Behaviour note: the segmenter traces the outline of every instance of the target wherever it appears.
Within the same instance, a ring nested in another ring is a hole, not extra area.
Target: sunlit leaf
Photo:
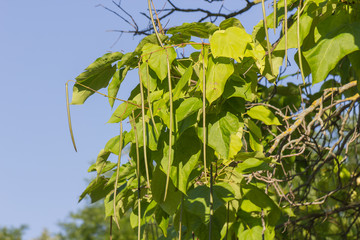
[[[253,107],[247,111],[247,113],[251,118],[256,119],[261,121],[267,125],[281,125],[281,124],[278,119],[269,109],[264,106],[260,105]]]
[[[245,55],[245,51],[248,44],[252,41],[252,36],[246,33],[245,29],[237,27],[230,27],[225,30],[219,30],[215,32],[212,36],[210,40],[211,48],[212,53],[214,57],[227,57],[235,59],[236,61],[240,61]]]

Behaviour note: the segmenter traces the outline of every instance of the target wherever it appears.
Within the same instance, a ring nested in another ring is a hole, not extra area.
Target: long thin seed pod
[[[141,238],[141,227],[140,229],[141,221],[141,209],[140,188],[140,169],[139,164],[140,166],[139,159],[139,152],[137,132],[135,121],[135,118],[133,110],[132,113],[132,119],[130,122],[133,126],[135,138],[136,150],[136,157],[137,157],[136,161],[137,167],[136,172],[137,170],[138,191],[137,199],[138,201],[138,231],[137,236],[138,234],[138,240],[142,239]]]
[[[274,34],[276,34],[277,20],[277,4],[276,0],[274,0],[273,5],[273,7],[274,11],[273,9],[274,20],[273,18],[274,22],[273,21],[274,28]]]
[[[166,200],[169,182],[171,165],[172,154],[172,144],[173,124],[173,109],[172,90],[171,76],[170,69],[170,64],[168,56],[168,53],[167,55],[167,61],[168,79],[169,95],[170,115],[169,137],[169,143],[168,162],[168,166],[167,173],[165,190],[164,197],[164,201]],[[167,50],[165,48],[165,50],[167,54]]]
[[[141,74],[139,73],[140,88],[141,100],[142,119],[142,123],[143,141],[144,159],[145,165],[147,182],[147,186],[150,187],[149,176],[148,164],[147,160],[146,137],[145,118],[145,110],[143,86],[142,83]],[[138,63],[138,68],[140,71],[140,60]]]
[[[182,238],[182,223],[183,207],[183,194],[181,194],[181,197],[180,210],[179,226],[179,240],[183,239]]]
[[[151,0],[151,3],[153,7],[156,17],[156,18],[158,25],[160,33],[164,34],[164,30],[162,26],[159,18],[155,7],[153,1]]]
[[[157,136],[156,137],[160,136],[159,135],[159,133],[156,126],[153,114],[150,98],[150,87],[149,72],[149,68],[147,63],[146,67],[147,73],[147,87],[148,85],[147,92],[147,99],[149,107],[150,114],[153,125]]]
[[[68,86],[68,82],[66,82],[66,102],[67,110],[68,124],[71,137],[74,148],[77,153],[77,150],[75,142],[72,128],[71,119],[70,110],[69,101]]]
[[[306,84],[305,81],[305,79],[303,71],[302,58],[300,42],[300,16],[301,4],[301,0],[300,0],[298,9],[297,14],[297,38],[298,54],[300,69],[302,80],[304,85]]]
[[[148,0],[148,3],[149,13],[153,27],[158,40],[161,46],[164,47],[164,46],[161,40],[158,32],[156,28],[155,22],[153,16],[151,4],[151,0]]]
[[[285,58],[284,56],[285,62],[285,68],[287,67],[288,61],[288,53],[287,55],[288,47],[288,17],[287,0],[284,0],[285,15],[284,16],[284,29],[285,45]]]
[[[263,16],[264,28],[266,36],[267,42],[267,50],[269,51],[267,51],[269,58],[269,62],[270,66],[271,74],[273,74],[273,68],[271,52],[271,46],[270,42],[269,37],[267,26],[267,24],[265,8],[264,0],[262,0],[262,10]]]
[[[213,175],[212,177],[213,173],[213,169],[212,169],[213,167],[211,163],[210,166],[210,211],[209,228],[209,240],[213,239],[212,238],[211,236],[212,234],[212,225],[213,209]]]
[[[113,204],[114,211],[113,215],[115,223],[116,223],[118,228],[120,228],[117,217],[116,212],[116,198],[118,181],[120,165],[121,161],[121,157],[123,141],[123,128],[122,121],[120,121],[120,128],[119,145],[119,152],[117,165],[116,178],[114,187]]]
[[[72,80],[68,80],[69,83],[70,81],[75,83],[76,84],[81,86],[93,92],[101,95],[107,98],[111,98],[115,100],[122,101],[120,102],[125,102],[132,105],[137,106],[139,108],[141,108],[141,106],[134,103],[130,101],[125,100],[110,96],[107,95],[93,89],[85,85],[78,82]]]
[[[205,64],[204,60],[205,56],[205,50],[203,46],[202,45],[203,56],[202,60],[203,74],[203,103],[202,107],[203,123],[203,158],[204,170],[204,174],[205,182],[207,182],[207,164],[206,157],[207,159],[206,152],[207,141],[206,126],[206,81]]]
[[[109,231],[110,231],[109,235],[109,239],[112,240],[112,216],[110,216],[110,227]]]

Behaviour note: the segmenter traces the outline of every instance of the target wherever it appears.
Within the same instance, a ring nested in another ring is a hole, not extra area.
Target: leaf
[[[140,66],[140,70],[139,72],[140,76],[143,86],[151,91],[153,91],[156,89],[157,85],[157,77],[155,73],[152,69],[150,69],[148,64],[147,62],[143,62]],[[150,86],[147,85],[150,84]]]
[[[263,152],[263,145],[261,144],[262,136],[261,130],[254,122],[249,119],[247,119],[247,125],[250,131],[249,134],[249,138],[250,146],[254,151]]]
[[[240,173],[248,174],[254,172],[262,170],[272,170],[272,168],[267,164],[263,161],[255,158],[250,158],[239,164],[238,165],[236,168],[236,172],[237,171]]]
[[[153,193],[153,198],[161,207],[167,214],[172,215],[174,214],[178,207],[180,202],[181,196],[182,193],[174,187],[172,181],[169,181],[169,183],[168,192],[172,194],[168,194],[166,199],[164,202],[165,184],[166,180],[166,176],[164,172],[159,169],[161,168],[157,167],[156,168],[152,177],[151,187],[152,195]]]
[[[108,123],[117,123],[124,120],[125,119],[135,110],[139,108],[139,104],[141,104],[141,96],[142,95],[138,94],[133,99],[123,103],[119,105],[112,115],[108,121]]]
[[[225,85],[228,79],[232,74],[234,72],[234,68],[232,63],[230,59],[222,58],[215,59],[212,57],[210,57],[206,72],[206,98],[209,102],[209,104],[210,104],[221,96],[224,90]],[[200,83],[201,85],[201,90],[202,88],[202,83]]]
[[[360,51],[355,51],[357,52],[354,52],[349,55],[349,59],[354,70],[356,75],[357,81],[357,88],[359,93],[360,91]]]
[[[152,44],[159,45],[159,43],[156,35],[155,33],[150,35],[149,35],[143,38],[140,42],[136,48],[134,52],[136,54],[140,54],[144,46],[149,43]],[[163,43],[168,37],[168,36],[160,34],[158,35]]]
[[[97,172],[97,176],[98,178],[101,173],[104,167],[106,166],[107,160],[110,154],[110,152],[103,149],[102,149],[98,155],[95,167]]]
[[[156,74],[160,79],[161,81],[165,79],[167,77],[168,71],[167,62],[168,60],[170,65],[172,64],[173,60],[175,60],[177,55],[173,47],[164,49],[160,46],[149,43],[146,43],[142,49],[142,55],[143,61],[147,61],[150,67],[154,70]]]
[[[219,30],[214,33],[210,39],[210,44],[212,53],[214,57],[225,57],[232,58],[239,62],[245,55],[245,51],[248,44],[252,42],[252,36],[246,33],[245,29],[237,27],[230,27],[225,30]]]
[[[119,144],[120,136],[118,135],[109,140],[106,144],[104,150],[112,153],[116,155],[120,154],[119,153]],[[129,132],[125,131],[123,133],[123,144],[122,146],[124,147],[133,140],[134,136],[134,132],[132,131]]]
[[[246,230],[245,230],[239,234],[239,239],[255,240],[262,239],[262,227],[258,225]]]
[[[196,22],[192,23],[184,23],[180,26],[170,28],[167,32],[168,34],[172,34],[173,35],[179,33],[180,33],[186,36],[192,36],[202,38],[209,38],[209,37],[212,33],[218,29],[218,27],[212,23],[208,22]]]
[[[174,101],[180,98],[181,92],[182,90],[189,81],[191,77],[193,72],[192,63],[190,65],[183,74],[178,82],[177,82],[173,91],[173,101]]]
[[[107,179],[103,177],[99,177],[90,182],[90,183],[80,196],[79,198],[79,202],[87,195],[89,195],[91,199],[91,203],[97,202],[98,201],[104,198],[109,192],[113,190],[113,186],[106,185],[108,181]]]
[[[202,219],[202,222],[206,223],[209,221],[210,211],[210,207],[209,209],[210,203],[210,191],[209,187],[203,185],[192,189],[188,192],[188,196],[184,202],[184,207],[188,213],[189,212],[195,215]],[[213,185],[213,210],[215,211],[226,203],[234,198],[234,191],[229,185],[221,183],[223,184],[217,184]]]
[[[302,14],[300,18],[300,46],[301,46],[304,40],[308,35],[311,29],[312,24],[314,19],[314,15],[313,13],[317,8],[315,3],[309,3],[306,11],[303,12],[306,14]],[[288,49],[293,48],[297,48],[298,46],[297,24],[296,21],[288,30],[287,35],[288,39],[287,43],[287,47]],[[278,51],[285,50],[285,36],[283,36],[275,48],[274,51]]]
[[[252,81],[248,81],[239,76],[238,76],[234,74],[227,82],[224,89],[223,97],[226,99],[233,97],[240,97],[248,101],[253,101],[256,97],[256,91],[254,91],[252,85]]]
[[[155,211],[155,218],[156,222],[162,231],[164,236],[167,237],[167,231],[169,224],[169,215],[164,211],[163,211],[161,207],[157,207]]]
[[[176,120],[177,122],[181,122],[183,120],[187,117],[193,114],[193,113],[197,113],[198,111],[202,106],[202,101],[198,98],[194,97],[190,97],[181,102],[177,109],[175,111]]]
[[[316,42],[315,46],[303,52],[304,55],[311,69],[312,75],[312,84],[320,82],[324,80],[330,72],[342,58],[351,53],[360,49],[360,30],[359,28],[360,22],[350,22],[347,11],[343,10],[338,13],[339,14],[332,15],[316,26],[320,38]]]
[[[240,20],[239,20],[235,18],[228,18],[221,22],[219,26],[221,30],[223,30],[227,29],[231,27],[236,27],[244,29],[243,25],[241,24]]]
[[[220,117],[220,116],[216,117],[215,120],[211,121],[208,126],[208,145],[212,148],[218,153],[220,158],[229,159],[233,157],[230,153],[230,147],[232,147],[231,152],[233,154],[241,150],[241,145],[236,146],[239,149],[234,149],[235,145],[231,146],[231,136],[234,135],[240,136],[242,132],[243,125],[236,116],[229,112],[227,112],[225,116]],[[202,128],[198,128],[201,130],[201,134],[199,131],[198,135],[202,140]]]
[[[196,137],[194,128],[186,130],[180,137],[179,137],[174,146],[175,151],[174,152],[174,159],[170,171],[170,177],[177,188],[181,191],[186,194],[187,192],[187,187],[190,175],[196,166],[198,162],[200,156],[201,150],[201,144],[200,140]]]
[[[116,70],[116,66],[112,66],[111,63],[119,60],[122,58],[123,54],[119,52],[113,53],[108,53],[97,59],[91,64],[87,67],[85,72],[81,73],[76,79],[77,82],[90,88],[96,91],[107,86],[108,86],[109,82],[111,78],[114,74]],[[88,89],[78,84],[74,84],[73,91],[72,100],[71,104],[83,104],[90,95],[94,94],[94,91]]]
[[[256,119],[261,121],[267,125],[281,125],[281,124],[278,119],[269,109],[264,106],[260,105],[253,107],[247,111],[247,113],[251,118]]]
[[[128,67],[122,68],[116,72],[115,73],[113,76],[113,78],[108,87],[108,93],[110,106],[113,107],[115,100],[114,98],[116,97],[119,90],[121,84],[125,78],[126,75],[130,67],[126,66]]]

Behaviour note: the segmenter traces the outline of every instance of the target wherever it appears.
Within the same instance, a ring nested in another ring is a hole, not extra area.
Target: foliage
[[[25,230],[27,229],[27,227],[26,225],[22,225],[19,227],[0,227],[0,239],[3,240],[21,240]]]
[[[124,131],[107,142],[89,171],[96,171],[98,176],[81,195],[80,200],[89,195],[93,203],[103,199],[106,217],[110,217],[121,228],[121,219],[131,210],[130,223],[142,239],[146,228],[154,220],[162,231],[162,239],[191,239],[195,236],[200,239],[291,239],[358,238],[360,225],[359,214],[360,205],[359,194],[360,176],[358,152],[360,131],[359,106],[360,32],[360,5],[358,1],[352,2],[329,0],[281,1],[277,3],[277,14],[272,13],[254,27],[252,34],[247,33],[237,19],[226,19],[217,26],[212,23],[188,23],[168,29],[165,35],[161,31],[145,37],[133,52],[124,54],[116,52],[106,54],[95,61],[76,79],[72,99],[72,104],[83,104],[95,91],[108,86],[108,96],[111,107],[116,99],[122,101],[113,113],[108,123],[121,123],[128,119],[132,127],[129,132]],[[126,101],[116,98],[120,85],[125,83],[127,71],[138,71],[139,83]],[[295,74],[283,75],[288,48],[296,50],[295,59],[304,83],[296,81]],[[268,28],[285,27],[285,23],[290,25],[281,32],[277,43],[269,44]],[[120,166],[121,153],[124,146],[129,146],[130,161]],[[119,164],[108,161],[110,154],[119,155]],[[318,90],[310,85],[321,83]],[[286,16],[287,9],[295,14]],[[105,174],[114,171],[110,178]]]
[[[62,231],[55,237],[60,240],[99,240],[108,239],[110,230],[109,229],[109,222],[104,219],[104,206],[98,203],[83,208],[74,213],[70,213],[69,218],[65,221],[60,222],[59,225]],[[120,230],[116,229],[113,230],[113,239],[120,239],[118,240],[126,239],[131,240],[136,238],[136,234],[132,230],[129,223],[129,217],[127,213],[124,218],[120,220],[122,227]]]

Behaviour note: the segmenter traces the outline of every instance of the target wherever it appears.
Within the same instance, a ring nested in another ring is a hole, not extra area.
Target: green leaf
[[[117,123],[124,120],[125,119],[135,110],[139,108],[138,106],[141,104],[141,96],[142,95],[138,94],[133,99],[123,103],[119,105],[112,115],[108,121],[108,123]]]
[[[103,169],[106,165],[107,164],[107,160],[110,154],[110,152],[103,149],[102,149],[98,155],[95,167],[97,172],[97,178],[100,175]]]
[[[77,82],[90,88],[96,91],[107,86],[108,86],[109,82],[111,78],[114,74],[116,70],[116,66],[112,66],[111,63],[119,60],[122,58],[123,54],[119,52],[113,53],[108,53],[97,59],[91,64],[87,67],[85,72],[81,73],[76,79]],[[88,89],[78,84],[74,84],[73,91],[72,100],[71,104],[83,104],[90,95],[94,94],[94,91]]]
[[[268,164],[261,160],[254,158],[250,158],[239,164],[238,165],[236,168],[236,172],[237,171],[240,173],[244,173],[246,174],[251,173],[256,171],[265,170],[272,170],[272,168],[270,168]]]
[[[352,22],[346,10],[340,10],[339,12],[325,19],[324,21],[317,25],[316,29],[318,33],[319,38],[316,42],[315,46],[303,52],[304,55],[312,71],[312,83],[314,84],[323,81],[327,76],[331,70],[335,68],[336,64],[344,57],[349,54],[360,49],[360,21]]]
[[[189,81],[191,77],[193,72],[192,63],[190,65],[183,74],[178,82],[177,82],[173,91],[173,101],[174,101],[180,98],[182,90]]]
[[[234,71],[234,68],[232,63],[230,59],[222,58],[215,59],[211,57],[210,56],[206,72],[206,98],[209,102],[209,104],[210,104],[217,99],[222,95],[227,81]],[[200,82],[201,86],[201,90],[202,89],[202,85]]]
[[[102,199],[112,190],[113,190],[113,186],[111,186],[107,185],[108,179],[107,179],[104,177],[99,177],[90,182],[90,183],[88,186],[80,196],[79,201],[79,202],[87,195],[89,195],[91,199],[91,203],[97,202],[98,201]]]
[[[143,61],[147,61],[150,67],[154,70],[156,74],[160,79],[160,80],[164,80],[167,76],[168,72],[167,61],[169,61],[170,66],[174,60],[175,60],[177,55],[174,49],[175,48],[165,48],[165,49],[160,46],[149,43],[146,43],[142,49],[142,51]]]
[[[152,69],[149,68],[149,64],[147,62],[143,62],[140,66],[140,70],[139,72],[142,83],[145,88],[149,88],[150,91],[154,91],[156,89],[157,85],[157,77],[155,73]],[[149,84],[150,86],[147,85]]]
[[[254,122],[249,119],[247,119],[247,125],[250,131],[249,132],[249,140],[250,146],[254,151],[263,152],[263,145],[261,144],[262,136],[261,130]]]
[[[278,119],[269,109],[264,106],[260,105],[253,107],[247,111],[247,113],[251,118],[256,119],[261,121],[267,125],[281,125],[281,124]]]
[[[214,33],[210,39],[210,44],[212,53],[214,57],[225,57],[232,58],[239,62],[245,55],[245,51],[248,44],[252,42],[252,36],[246,33],[245,29],[237,27],[230,27],[225,30],[219,30]]]
[[[239,239],[254,240],[262,239],[262,227],[258,225],[248,229],[247,229],[243,231],[239,234]]]
[[[202,101],[198,98],[194,97],[190,97],[181,102],[177,109],[175,111],[176,121],[179,122],[180,122],[189,116],[193,114],[198,112],[198,111],[202,106]]]
[[[349,59],[351,63],[352,67],[354,70],[356,75],[357,83],[358,92],[360,92],[360,51],[355,51],[357,52],[354,52],[349,55]]]
[[[155,33],[150,35],[149,35],[143,38],[140,42],[136,48],[134,52],[134,54],[140,54],[144,46],[149,43],[152,44],[159,45],[159,43],[156,35]],[[168,36],[160,34],[158,35],[163,43],[168,37]]]
[[[151,185],[151,190],[153,195],[153,199],[157,202],[166,213],[170,215],[173,215],[177,209],[179,205],[182,193],[177,189],[173,185],[172,181],[169,181],[169,183],[168,192],[171,194],[168,194],[166,199],[164,203],[164,198],[165,188],[166,178],[166,174],[162,171],[161,171],[159,167],[156,167],[156,168],[153,175]]]
[[[209,221],[210,211],[210,207],[209,209],[210,203],[209,201],[210,197],[210,191],[209,187],[203,185],[192,189],[188,192],[188,196],[184,202],[184,207],[186,211],[191,213],[197,216],[201,219],[203,223],[207,223]],[[232,188],[227,184],[219,184],[213,185],[213,210],[215,211],[226,203],[234,198],[234,192]]]
[[[175,186],[181,191],[186,194],[187,190],[187,186],[189,179],[190,174],[196,166],[198,162],[200,156],[201,150],[201,144],[200,140],[196,137],[195,132],[193,128],[186,131],[179,137],[174,146],[175,151],[174,152],[174,159],[171,167],[170,176]]]
[[[118,135],[109,140],[106,144],[104,150],[112,153],[116,155],[120,154],[119,153],[119,144],[120,136]],[[123,144],[122,146],[124,147],[133,140],[134,136],[133,131],[127,132],[128,131],[124,131],[123,134]]]
[[[121,69],[115,72],[115,75],[114,73],[113,78],[108,87],[108,93],[110,106],[113,107],[115,100],[114,98],[116,97],[119,90],[121,84],[125,78],[126,75],[130,67],[127,66],[127,67]]]
[[[244,29],[243,25],[241,24],[240,20],[239,20],[235,18],[228,18],[221,22],[219,26],[221,30],[223,30],[227,29],[231,27],[236,27]]]
[[[229,153],[234,154],[241,150],[241,145],[238,145],[236,150],[236,145],[231,145],[231,136],[236,135],[241,138],[239,135],[241,135],[243,129],[243,125],[237,117],[228,111],[225,115],[221,117],[219,116],[215,118],[215,121],[211,121],[208,126],[208,145],[216,151],[220,156],[218,157],[225,159],[229,159],[234,156]],[[198,128],[201,130],[198,135],[202,140],[202,132],[202,128]],[[231,152],[230,150],[231,147]]]
[[[240,97],[248,101],[253,101],[256,97],[256,93],[253,88],[253,84],[252,81],[245,80],[245,79],[241,77],[234,74],[233,75],[227,82],[224,90],[223,97],[226,99],[233,97]]]
[[[311,29],[312,24],[314,19],[314,15],[313,13],[317,8],[315,3],[310,3],[307,7],[306,6],[307,10],[303,12],[306,14],[302,14],[300,18],[300,36],[299,38],[300,42],[300,46],[301,46],[304,40],[308,35]],[[297,48],[298,46],[297,24],[295,21],[288,30],[287,35],[288,39],[287,43],[287,47],[288,49],[293,48]],[[283,35],[276,47],[274,51],[278,51],[285,50],[285,36]]]
[[[218,27],[212,23],[208,22],[195,22],[193,23],[184,23],[180,26],[170,28],[167,32],[168,34],[172,34],[172,35],[180,33],[186,36],[193,36],[201,38],[209,38],[209,37],[212,33],[218,29]]]
[[[167,231],[169,224],[169,215],[164,211],[163,211],[161,207],[157,207],[155,211],[155,218],[156,222],[162,231],[164,236],[167,237]]]

